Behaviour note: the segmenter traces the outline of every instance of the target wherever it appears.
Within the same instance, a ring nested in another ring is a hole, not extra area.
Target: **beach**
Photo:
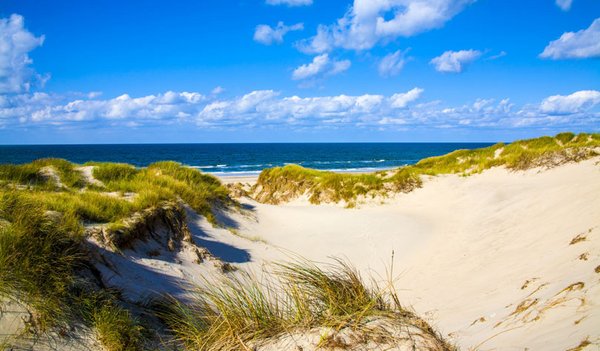
[[[243,184],[248,184],[252,185],[256,183],[257,180],[259,175],[257,174],[255,175],[245,175],[241,176],[237,175],[217,175],[216,177],[224,184],[234,184],[238,183]]]

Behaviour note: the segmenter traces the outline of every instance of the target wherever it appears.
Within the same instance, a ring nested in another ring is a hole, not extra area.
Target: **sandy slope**
[[[464,350],[566,350],[577,346],[586,339],[593,343],[587,349],[594,350],[600,346],[600,275],[596,270],[600,263],[600,160],[596,159],[542,171],[512,172],[498,168],[471,177],[444,176],[428,179],[423,188],[380,203],[363,204],[358,210],[331,205],[312,206],[303,201],[277,206],[265,205],[245,200],[252,216],[231,215],[229,219],[241,236],[263,239],[267,244],[236,237],[223,230],[203,228],[214,240],[247,252],[251,260],[237,263],[242,266],[255,267],[265,262],[290,257],[286,250],[321,262],[331,255],[345,257],[364,271],[384,276],[394,250],[394,274],[399,275],[397,286],[403,300],[428,319]],[[586,239],[570,244],[577,235]]]

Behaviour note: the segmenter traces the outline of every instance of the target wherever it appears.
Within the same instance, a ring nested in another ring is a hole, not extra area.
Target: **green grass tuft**
[[[135,351],[142,350],[143,336],[143,329],[139,324],[136,319],[132,317],[129,311],[112,303],[101,306],[92,312],[92,323],[93,327],[96,331],[98,339],[102,344],[106,351]]]
[[[279,265],[274,275],[277,281],[259,281],[256,277],[244,275],[225,280],[219,284],[212,283],[196,292],[192,303],[183,303],[171,297],[160,306],[158,314],[163,319],[177,339],[189,350],[250,350],[264,342],[280,336],[321,327],[328,327],[336,331],[347,328],[363,332],[367,338],[370,332],[365,326],[368,321],[379,318],[400,327],[415,328],[435,342],[438,350],[454,350],[428,324],[400,306],[393,290],[367,286],[354,268],[339,260],[335,264],[323,269],[307,261]]]
[[[86,165],[90,165],[94,167],[92,173],[95,178],[103,183],[107,183],[113,181],[126,180],[131,180],[139,171],[133,166],[128,164],[116,163],[86,163]]]

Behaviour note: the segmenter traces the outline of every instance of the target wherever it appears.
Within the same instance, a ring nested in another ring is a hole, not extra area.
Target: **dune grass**
[[[260,202],[276,204],[294,199],[307,194],[311,203],[336,202],[344,201],[349,207],[353,206],[359,197],[372,196],[385,196],[391,192],[409,192],[422,185],[421,176],[426,175],[434,176],[444,174],[460,174],[465,176],[478,173],[493,167],[504,166],[512,170],[524,170],[537,167],[552,167],[568,162],[577,162],[597,155],[600,147],[600,134],[586,134],[561,133],[553,137],[544,137],[518,141],[508,144],[499,143],[489,147],[470,150],[457,150],[448,154],[424,159],[413,165],[408,165],[394,170],[364,174],[342,174],[303,168],[297,165],[290,165],[263,170],[253,190],[253,196]]]
[[[51,325],[64,324],[69,317],[67,300],[69,295],[69,289],[74,283],[73,271],[82,258],[79,246],[82,230],[79,224],[69,215],[54,219],[44,213],[44,209],[38,202],[22,197],[15,193],[0,194],[0,216],[5,222],[0,227],[0,298],[5,299],[12,299],[32,307],[36,313],[35,324],[41,330],[47,330]]]
[[[314,204],[325,202],[336,202],[344,201],[351,206],[356,198],[360,196],[370,196],[384,195],[390,190],[406,192],[421,186],[421,181],[417,174],[408,169],[399,172],[390,178],[385,178],[384,173],[354,174],[337,173],[304,168],[298,165],[289,165],[264,170],[260,175],[254,190],[254,196],[260,202],[276,204],[296,198],[309,192],[309,201]]]
[[[60,159],[44,159],[21,165],[0,165],[0,301],[11,300],[23,305],[33,313],[30,328],[41,334],[51,330],[69,330],[72,325],[81,324],[93,329],[104,348],[109,351],[132,351],[141,349],[144,338],[141,327],[130,311],[120,305],[118,294],[107,293],[90,278],[90,273],[82,274],[91,265],[84,243],[84,225],[101,224],[109,230],[114,229],[115,235],[128,236],[128,231],[127,220],[139,213],[152,213],[183,200],[200,213],[212,218],[213,207],[230,205],[227,189],[215,178],[173,162],[159,162],[141,170],[125,164],[92,163],[94,176],[104,184],[100,185],[87,184],[78,166]],[[123,242],[124,238],[117,238],[116,242]],[[172,225],[185,225],[171,221]],[[161,215],[170,216],[164,210]],[[124,193],[134,193],[128,197]]]
[[[158,206],[162,203],[181,199],[199,213],[214,222],[213,207],[232,204],[228,196],[228,191],[216,178],[193,169],[185,167],[175,162],[158,162],[140,170],[128,164],[98,163],[87,163],[93,167],[93,174],[96,179],[102,182],[104,186],[86,185],[81,173],[74,165],[65,160],[55,159],[44,159],[21,165],[0,165],[0,190],[20,188],[29,201],[43,205],[47,210],[72,214],[85,223],[116,223],[131,216],[135,212]],[[59,177],[63,187],[57,187],[52,180],[44,174],[43,167],[51,167]],[[131,194],[131,198],[123,197],[127,193]]]
[[[177,339],[189,350],[251,350],[276,338],[298,332],[307,332],[314,328],[328,327],[335,332],[348,328],[363,333],[368,339],[370,331],[364,326],[370,321],[380,319],[398,326],[414,328],[436,345],[435,350],[454,350],[424,321],[402,307],[393,289],[368,286],[354,268],[340,259],[333,264],[324,269],[308,261],[301,261],[278,265],[274,275],[276,281],[260,280],[253,276],[243,275],[216,284],[212,283],[196,291],[193,302],[185,304],[171,298],[160,306],[158,314],[165,322]]]
[[[10,164],[0,164],[0,184],[14,183],[25,186],[46,189],[50,189],[57,186],[52,181],[43,171],[44,168],[52,168],[57,174],[64,185],[71,188],[80,188],[84,186],[84,181],[81,173],[77,171],[72,163],[62,159],[47,158],[36,160],[27,164],[18,165]]]
[[[139,170],[135,167],[131,165],[122,163],[107,163],[89,162],[84,165],[89,166],[93,166],[93,176],[98,180],[104,183],[114,181],[127,180],[131,180],[135,175],[139,173]]]
[[[138,210],[154,206],[161,202],[180,198],[197,212],[205,216],[210,220],[214,220],[212,212],[213,206],[220,204],[225,205],[231,203],[228,194],[228,190],[214,177],[171,161],[155,162],[144,169],[136,169],[130,165],[120,164],[96,164],[93,173],[94,177],[103,182],[105,186],[105,191],[114,191],[122,193],[136,193],[133,203],[133,209]]]
[[[0,193],[0,273],[0,301],[10,300],[23,305],[32,312],[29,328],[37,333],[42,333],[52,330],[70,330],[74,323],[88,326],[97,331],[99,340],[108,351],[138,350],[142,340],[138,336],[140,327],[127,311],[117,306],[114,295],[103,294],[101,299],[98,293],[89,288],[89,283],[77,273],[88,264],[86,254],[82,247],[83,229],[75,213],[64,213],[48,212],[42,203],[20,191],[14,190]]]
[[[102,306],[93,308],[90,320],[99,340],[107,351],[137,351],[143,349],[144,336],[143,335],[144,329],[128,310],[117,305],[113,302],[109,302]]]

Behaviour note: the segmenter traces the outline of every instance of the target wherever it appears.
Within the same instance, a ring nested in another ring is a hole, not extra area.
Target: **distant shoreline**
[[[218,173],[203,172],[206,174],[212,175],[218,178],[221,182],[225,184],[244,183],[249,183],[253,184],[257,181],[259,176],[262,171],[255,173],[238,174],[236,173]],[[319,169],[319,171],[323,171],[330,172],[348,174],[364,174],[376,172],[381,171],[386,171],[395,169],[402,166],[397,167],[375,168],[354,169],[344,170],[340,169],[332,170],[323,170]]]

